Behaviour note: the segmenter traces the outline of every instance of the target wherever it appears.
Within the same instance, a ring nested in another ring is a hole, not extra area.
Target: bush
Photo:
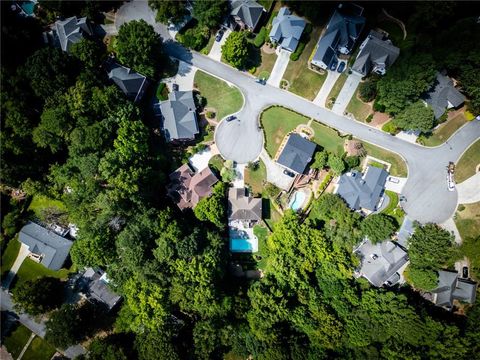
[[[360,158],[357,156],[348,156],[344,159],[347,166],[347,168],[350,169],[354,168],[360,165]]]
[[[168,100],[168,88],[167,88],[165,83],[161,82],[158,86],[156,92],[156,96],[159,101],[163,101]]]
[[[445,112],[441,117],[436,120],[436,123],[437,125],[445,122],[446,120],[447,122],[448,116],[448,112]]]
[[[206,117],[210,119],[211,119],[215,118],[215,114],[216,116],[215,112],[209,111],[206,112]]]
[[[368,117],[366,118],[366,122],[369,123],[371,122],[373,118],[373,114],[372,114],[368,115]]]
[[[253,42],[254,46],[258,48],[262,47],[265,42],[266,36],[267,36],[266,29],[265,27],[262,27],[256,36]]]
[[[204,27],[200,27],[196,27],[187,29],[183,34],[178,33],[178,41],[187,47],[196,50],[200,50],[204,48],[207,43],[209,39],[210,33],[208,28]]]
[[[310,34],[313,30],[313,27],[311,23],[306,23],[306,25],[304,29],[304,33],[306,34]]]
[[[398,129],[393,122],[394,121],[389,121],[382,126],[382,130],[393,135],[395,135],[397,132],[398,134]]]
[[[290,56],[290,60],[295,61],[297,61],[301,55],[306,45],[306,43],[302,41],[302,42],[299,43],[295,51]]]
[[[373,110],[376,111],[381,112],[385,112],[386,107],[383,105],[378,103],[378,101],[375,101],[373,105]]]
[[[270,198],[274,198],[275,197],[279,194],[280,190],[278,187],[271,183],[267,183],[265,187],[265,190],[267,194]]]
[[[365,102],[369,102],[373,100],[376,96],[377,92],[376,86],[376,82],[375,82],[371,80],[368,80],[359,84],[359,91],[358,93],[361,100]]]
[[[253,75],[256,71],[256,67],[254,66],[248,70],[249,73]]]
[[[460,204],[457,209],[457,210],[461,212],[461,211],[465,210],[465,206],[462,204]]]

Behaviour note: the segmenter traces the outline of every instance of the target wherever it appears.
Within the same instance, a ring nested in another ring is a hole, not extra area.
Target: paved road
[[[352,72],[347,78],[344,85],[341,90],[332,108],[332,111],[338,114],[343,114],[358,86],[361,81],[361,76]]]

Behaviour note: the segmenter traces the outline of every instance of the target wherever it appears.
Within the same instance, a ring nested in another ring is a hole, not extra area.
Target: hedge
[[[254,46],[258,48],[262,47],[262,46],[265,42],[267,34],[266,33],[266,28],[264,27],[262,27],[256,36],[253,42]]]

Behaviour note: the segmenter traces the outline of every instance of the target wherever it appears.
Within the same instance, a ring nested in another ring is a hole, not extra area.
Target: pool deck
[[[230,250],[231,252],[240,253],[253,253],[258,252],[258,238],[254,235],[253,228],[245,227],[242,222],[238,221],[233,221],[229,223]],[[232,248],[233,241],[237,242],[242,240],[246,243],[244,247],[243,245],[237,250]]]

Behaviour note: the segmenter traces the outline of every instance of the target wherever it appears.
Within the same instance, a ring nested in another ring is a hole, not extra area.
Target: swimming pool
[[[19,2],[19,4],[24,12],[28,15],[30,16],[34,14],[34,11],[35,3],[31,1],[21,1],[23,2]]]
[[[298,211],[302,206],[305,200],[306,196],[306,195],[304,192],[300,191],[296,191],[291,198],[289,204],[289,208],[295,211]]]
[[[254,245],[251,239],[245,239],[239,238],[235,239],[234,238],[230,239],[230,250],[233,252],[254,252]]]

